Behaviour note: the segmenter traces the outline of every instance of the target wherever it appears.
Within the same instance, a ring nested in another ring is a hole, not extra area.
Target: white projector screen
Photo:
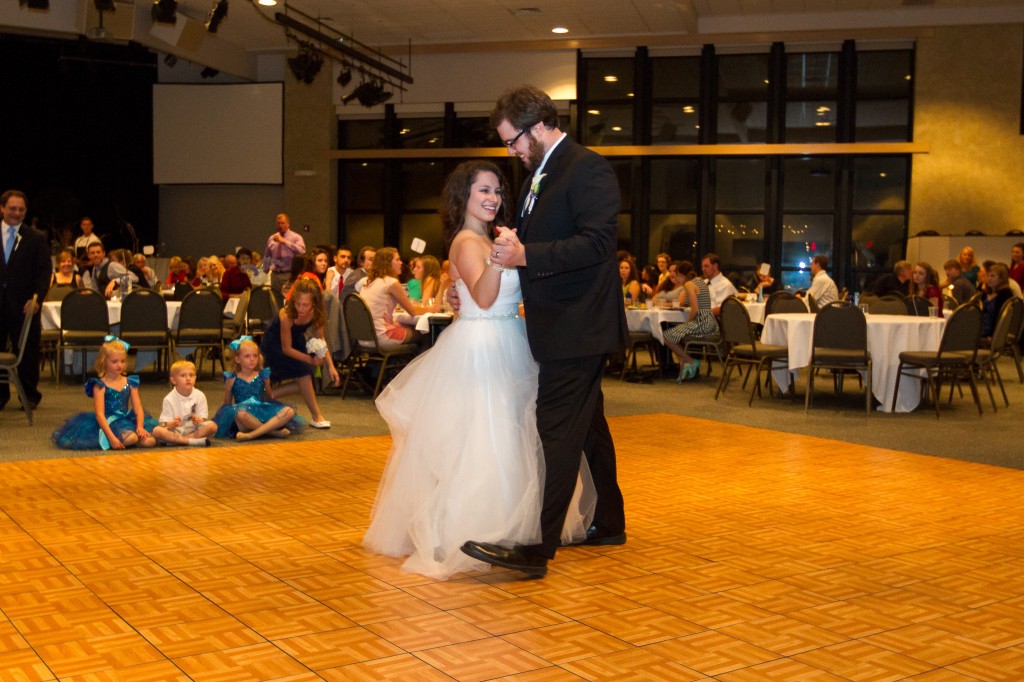
[[[202,84],[158,84],[153,86],[153,183],[160,185],[185,184],[283,184],[283,82],[270,83],[210,85]]]

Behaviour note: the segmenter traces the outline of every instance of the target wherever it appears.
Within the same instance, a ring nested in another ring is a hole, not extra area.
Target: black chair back
[[[908,314],[912,316],[928,316],[928,310],[932,305],[931,301],[924,297],[915,295],[905,299],[905,303]]]
[[[260,286],[252,289],[249,295],[249,300],[245,312],[245,328],[249,334],[260,333],[269,325],[278,314],[279,306],[272,289],[268,286]]]
[[[815,319],[813,331],[813,348],[815,353],[819,348],[847,350],[863,350],[865,358],[867,357],[867,328],[865,316],[859,308],[849,303],[838,301],[830,304],[821,310]]]

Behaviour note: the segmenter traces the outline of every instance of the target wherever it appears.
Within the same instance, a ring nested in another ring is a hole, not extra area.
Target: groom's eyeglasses
[[[510,150],[514,149],[515,145],[521,136],[527,132],[528,128],[522,128],[518,134],[509,141],[502,142]]]

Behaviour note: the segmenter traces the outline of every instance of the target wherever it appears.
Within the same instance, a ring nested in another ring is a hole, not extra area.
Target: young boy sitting
[[[164,397],[158,426],[153,429],[153,435],[158,441],[169,444],[196,446],[210,446],[210,437],[216,433],[217,426],[209,417],[207,400],[202,391],[194,387],[196,378],[196,367],[191,361],[181,360],[172,364],[170,371],[170,382],[175,388]]]

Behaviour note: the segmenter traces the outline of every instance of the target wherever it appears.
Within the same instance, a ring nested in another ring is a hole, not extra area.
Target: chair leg
[[[722,375],[715,393],[714,400],[718,399],[720,393],[723,389],[732,371],[733,364],[730,357],[727,357],[723,366]]]
[[[985,382],[985,386],[989,394],[994,413],[997,412],[997,407],[988,374],[985,367],[979,367],[978,373]],[[988,371],[991,372],[994,365],[990,363],[988,367]],[[973,367],[967,370],[973,374]]]
[[[373,396],[374,401],[381,391],[388,362],[388,358],[386,355],[383,360],[381,365],[380,372],[374,391]]]
[[[997,381],[1004,400],[1005,406],[1009,407],[1008,399],[1003,382],[1001,378],[1001,374],[999,370],[997,365],[993,363],[992,368],[993,373],[995,376]]]
[[[898,365],[891,406],[891,412],[896,412],[896,407],[899,387],[903,373],[902,371],[903,365],[902,360]]]
[[[872,366],[870,360],[867,365],[866,376],[866,382],[863,380],[861,381],[862,385],[866,384],[865,389],[866,412],[869,416],[872,411],[872,401],[873,397],[872,386]]]
[[[815,372],[812,365],[808,373],[808,381],[805,396],[805,414],[808,413],[810,405],[811,405],[814,388],[814,380]]]
[[[1020,348],[1017,346],[1018,342],[1016,339],[1010,347],[1014,362],[1017,370],[1019,381],[1020,383],[1024,383],[1024,367],[1022,367],[1022,360]]]
[[[16,392],[28,419],[29,425],[32,426],[33,422],[33,416],[32,409],[24,390],[23,386],[17,373],[17,366],[13,366],[8,369],[9,383],[13,384]]]
[[[980,417],[983,412],[980,396],[973,372],[968,367],[968,377],[973,397],[979,413]]]

